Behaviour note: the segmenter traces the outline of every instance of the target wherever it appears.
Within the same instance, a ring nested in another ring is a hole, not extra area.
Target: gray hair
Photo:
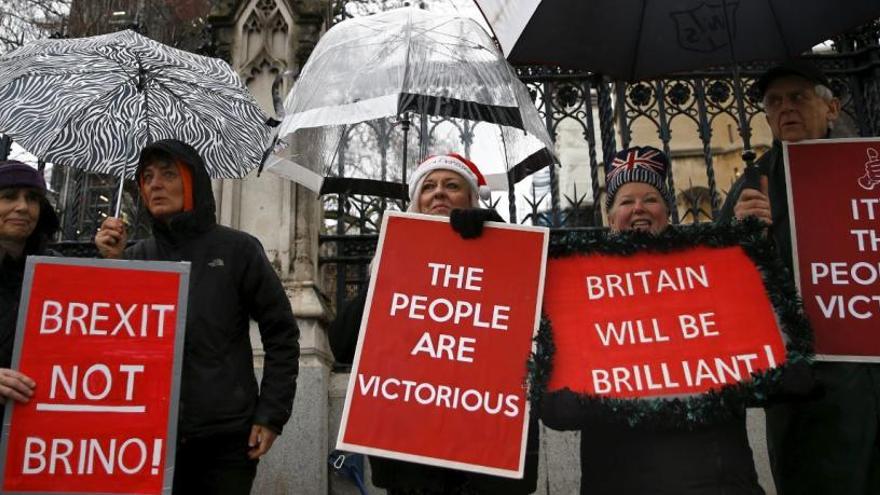
[[[820,84],[815,84],[814,90],[815,94],[827,102],[829,102],[835,98],[835,97],[831,89],[824,85]]]
[[[822,84],[816,84],[813,88],[815,94],[827,103],[829,103],[836,98],[832,90],[828,87]],[[763,108],[766,109],[767,104],[766,101],[766,95],[761,103]],[[829,129],[832,129],[834,125],[834,121],[829,121],[828,125]]]

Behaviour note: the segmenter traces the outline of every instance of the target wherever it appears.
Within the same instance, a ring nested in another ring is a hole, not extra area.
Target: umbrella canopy
[[[484,30],[472,19],[439,15],[414,8],[405,8],[340,22],[321,38],[284,104],[285,114],[278,136],[290,144],[291,159],[266,162],[269,169],[325,193],[342,191],[405,197],[406,167],[374,167],[359,171],[358,177],[342,177],[334,166],[338,148],[353,125],[384,121],[390,117],[402,117],[410,113],[422,117],[419,123],[427,125],[428,116],[444,117],[462,129],[476,122],[494,125],[490,132],[476,133],[471,147],[496,158],[479,164],[486,176],[502,176],[504,186],[553,162],[551,139],[527,91]],[[457,150],[439,147],[442,143],[426,143],[427,136],[422,136],[422,154]],[[394,184],[393,193],[389,194],[388,184]]]
[[[590,70],[625,80],[638,80],[675,72],[755,60],[780,60],[794,57],[841,32],[880,16],[880,0],[628,0],[475,0],[495,34],[510,62],[516,64],[556,65]]]
[[[29,151],[45,161],[71,166],[93,172],[133,177],[140,150],[151,142],[168,138],[178,139],[194,146],[204,158],[210,175],[216,178],[241,177],[260,164],[271,141],[270,119],[263,113],[238,76],[225,62],[172,48],[129,30],[90,38],[38,40],[0,58],[0,132],[9,135]]]

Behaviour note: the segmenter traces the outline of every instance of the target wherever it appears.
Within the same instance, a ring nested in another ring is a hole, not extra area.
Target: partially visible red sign
[[[592,254],[556,258],[549,261],[543,309],[551,320],[555,350],[552,375],[548,384],[548,392],[567,388],[575,392],[617,398],[637,398],[697,394],[732,383],[749,380],[751,373],[777,366],[785,361],[785,348],[773,310],[756,266],[739,246],[724,248],[699,247],[671,253],[643,253],[627,256]]]
[[[480,238],[466,241],[451,229],[446,218],[386,213],[370,286],[339,435],[338,448],[397,459],[510,477],[522,477],[529,411],[526,396],[526,366],[538,321],[548,229],[489,224]]]
[[[815,333],[815,352],[818,359],[880,362],[880,138],[825,140],[786,143],[785,151],[793,250],[797,284],[804,301],[804,307]]]
[[[80,493],[153,494],[170,493],[169,458],[173,461],[178,391],[189,266],[183,264],[49,258],[28,259],[13,366],[36,381],[35,396],[26,404],[6,405],[8,427],[3,439],[2,493]]]

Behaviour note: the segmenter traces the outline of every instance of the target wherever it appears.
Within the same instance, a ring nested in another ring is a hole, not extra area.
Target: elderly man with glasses
[[[811,366],[817,389],[825,392],[773,405],[766,409],[768,449],[775,482],[779,495],[806,494],[864,495],[880,493],[880,438],[877,433],[880,420],[880,364],[816,362]],[[774,139],[773,147],[758,160],[757,165],[761,174],[760,189],[744,187],[744,176],[734,184],[721,211],[720,222],[754,216],[769,224],[768,235],[791,273],[793,268],[787,194],[781,141],[796,142],[804,140],[829,138],[840,115],[840,103],[831,90],[827,76],[804,60],[795,60],[773,67],[761,76],[756,83]],[[833,164],[828,164],[828,174],[835,173]]]

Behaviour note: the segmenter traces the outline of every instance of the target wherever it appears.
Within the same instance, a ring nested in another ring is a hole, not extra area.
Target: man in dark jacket
[[[217,225],[211,184],[201,158],[193,148],[176,140],[163,140],[146,147],[141,154],[136,174],[142,197],[153,220],[153,237],[124,250],[126,235],[119,219],[106,219],[95,239],[102,256],[113,258],[191,262],[191,269],[180,401],[180,413],[174,483],[174,494],[249,494],[259,457],[266,453],[290,416],[298,372],[299,332],[284,290],[258,239],[242,232]],[[258,388],[253,365],[253,353],[249,337],[249,319],[257,321],[265,352],[263,379]]]
[[[816,362],[813,367],[817,383],[825,390],[825,394],[817,399],[774,405],[766,409],[768,450],[779,495],[804,494],[864,495],[880,493],[880,437],[878,433],[880,409],[880,365],[831,362]],[[785,265],[793,273],[789,216],[781,140],[792,142],[828,138],[840,111],[840,104],[831,91],[827,77],[813,66],[803,61],[791,61],[773,68],[759,78],[757,85],[774,138],[773,147],[756,164],[761,174],[760,189],[746,188],[743,177],[735,183],[721,211],[720,221],[726,222],[755,215],[769,224],[768,233]],[[829,163],[828,173],[834,173]]]
[[[4,404],[9,400],[27,402],[32,395],[35,384],[33,380],[20,372],[10,369],[26,256],[49,254],[45,246],[58,227],[58,220],[53,208],[46,198],[46,186],[43,177],[36,169],[17,161],[1,161],[0,166],[0,417],[2,417]]]

